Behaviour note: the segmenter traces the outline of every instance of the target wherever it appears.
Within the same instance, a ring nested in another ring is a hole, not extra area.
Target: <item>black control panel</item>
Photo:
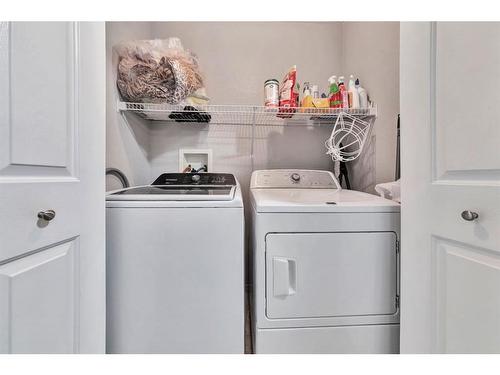
[[[228,186],[229,185],[236,185],[236,181],[234,175],[230,174],[222,173],[164,173],[157,178],[151,185],[205,185],[221,186],[222,185]]]

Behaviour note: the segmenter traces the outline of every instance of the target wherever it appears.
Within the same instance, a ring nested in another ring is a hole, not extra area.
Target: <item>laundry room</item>
[[[307,122],[297,123],[290,127],[260,124],[252,132],[250,114],[239,114],[236,107],[221,120],[223,124],[211,126],[180,124],[170,121],[139,121],[132,111],[115,111],[117,100],[121,100],[116,83],[117,57],[112,48],[138,40],[179,38],[184,48],[196,55],[210,105],[231,106],[264,106],[264,82],[269,79],[281,80],[291,66],[297,66],[297,84],[302,88],[304,81],[319,88],[319,94],[329,94],[329,78],[334,75],[344,78],[347,92],[350,74],[360,79],[377,111],[377,118],[361,156],[347,165],[350,181],[354,189],[373,193],[376,184],[396,180],[397,118],[399,111],[399,22],[140,22],[108,22],[106,30],[107,72],[107,167],[121,169],[132,185],[148,184],[164,170],[179,171],[179,149],[191,149],[210,150],[214,171],[235,173],[246,193],[252,170],[273,168],[295,168],[333,170],[333,161],[326,153],[325,143],[333,128],[326,126],[307,126]],[[120,187],[119,181],[111,175],[107,180],[107,191]],[[239,112],[252,110],[244,107]]]
[[[238,17],[164,20],[160,17],[133,17],[102,21],[0,21],[0,313],[0,354],[82,354],[241,354],[241,359],[269,357],[258,354],[339,354],[500,353],[500,202],[500,113],[498,109],[500,75],[500,22],[399,21],[399,17],[353,21],[339,13],[335,20],[242,20]],[[464,87],[479,95],[471,106],[472,95],[464,94]]]
[[[108,192],[123,188],[115,171],[121,171],[131,186],[149,185],[166,173],[184,173],[189,179],[213,173],[234,175],[238,182],[244,208],[244,229],[230,228],[238,218],[226,223],[221,215],[203,222],[199,214],[188,219],[190,225],[164,229],[163,242],[183,241],[176,233],[205,245],[203,251],[211,250],[210,243],[233,242],[233,249],[220,261],[224,266],[243,267],[245,284],[245,352],[306,352],[315,350],[302,345],[279,345],[280,341],[295,342],[290,338],[263,337],[263,344],[257,343],[256,333],[277,331],[252,329],[252,313],[259,316],[256,284],[259,277],[259,249],[252,247],[256,218],[251,209],[250,187],[267,176],[256,171],[277,170],[303,179],[294,186],[306,187],[308,183],[322,184],[331,172],[345,188],[376,194],[375,187],[397,185],[397,133],[399,106],[399,22],[226,22],[110,22],[106,26],[107,78],[107,146],[106,159]],[[148,71],[141,76],[137,66],[152,56],[157,62],[175,53],[195,59],[195,71],[201,81],[196,91],[184,94],[197,97],[182,98],[176,102],[162,92],[156,97],[132,80],[143,79],[144,86],[162,85],[147,78]],[[132,233],[141,223],[124,224],[116,215],[118,202],[108,201],[108,290],[111,296],[123,289],[130,296],[134,288],[124,280],[133,269],[115,269],[115,252],[124,255],[123,242],[137,246],[137,233],[130,237],[122,232]],[[137,315],[126,317],[126,306],[108,301],[108,351],[115,352],[142,350],[135,333],[127,344],[122,332],[141,322]],[[387,323],[388,331],[381,334],[369,332],[359,334],[385,342],[378,347],[345,347],[341,351],[398,352],[397,328],[396,283],[382,286],[389,292],[384,303],[390,305],[390,318],[378,320]],[[277,92],[275,104],[267,95],[270,84],[282,91],[291,68],[293,72],[293,88],[299,109],[289,113],[280,113],[286,93]],[[192,344],[171,346],[158,342],[155,350],[194,351],[218,350],[214,343],[210,348]],[[387,231],[399,232],[399,209],[397,202],[379,210],[394,213],[393,223],[387,224]],[[330,95],[333,85],[342,90],[344,102],[332,108]],[[238,242],[230,239],[240,232],[244,233],[244,257],[235,257]],[[335,311],[326,308],[309,314],[343,315],[354,313],[349,310]],[[227,273],[222,283],[232,280],[235,286],[241,274],[227,275],[228,271],[221,268],[218,273]],[[143,248],[153,246],[155,234],[150,232]],[[187,108],[207,116],[193,118],[173,117],[181,114],[198,115]],[[150,270],[153,265],[134,259],[133,263]],[[318,326],[320,319],[303,322],[303,327]],[[220,351],[240,350],[236,344],[229,348],[221,342]],[[335,350],[326,340],[324,348],[317,351]],[[193,334],[201,337],[206,328],[200,327]],[[332,241],[353,241],[348,238],[333,237]],[[333,318],[327,323],[337,327],[340,323]],[[218,228],[223,228],[224,237],[217,238]],[[316,340],[321,343],[321,335],[330,334],[321,331]],[[365,93],[363,104],[359,95],[362,89]],[[389,257],[384,267],[397,259]],[[342,108],[347,117],[337,116]],[[210,295],[214,291],[204,290],[202,295]],[[162,318],[147,316],[152,322]],[[337,231],[341,226],[323,229]],[[327,171],[325,176],[313,171]],[[151,103],[147,109],[140,103]],[[333,140],[328,149],[327,140]]]

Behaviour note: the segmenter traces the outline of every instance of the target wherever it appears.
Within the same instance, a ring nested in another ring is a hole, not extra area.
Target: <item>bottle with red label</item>
[[[329,98],[330,104],[330,108],[341,108],[342,106],[342,97],[338,86],[336,80],[336,76],[331,76],[328,81],[330,86]]]
[[[290,69],[283,79],[279,92],[279,111],[277,116],[283,118],[288,118],[292,117],[296,110],[299,105],[299,87],[296,82],[297,74],[297,70],[295,65],[290,68]]]
[[[342,108],[344,109],[348,109],[349,107],[348,93],[345,86],[344,82],[344,78],[345,77],[341,76],[339,78],[339,83],[338,85],[342,102]]]

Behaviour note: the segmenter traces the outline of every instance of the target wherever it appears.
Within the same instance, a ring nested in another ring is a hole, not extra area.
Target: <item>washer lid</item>
[[[252,204],[257,212],[400,212],[400,205],[393,201],[370,194],[351,190],[325,189],[251,189]]]
[[[150,185],[127,188],[109,192],[106,198],[109,201],[229,201],[234,199],[236,186],[198,186]]]
[[[225,173],[162,173],[151,185],[139,186],[109,192],[106,198],[109,201],[232,201],[235,197],[235,192],[238,185],[234,175]]]

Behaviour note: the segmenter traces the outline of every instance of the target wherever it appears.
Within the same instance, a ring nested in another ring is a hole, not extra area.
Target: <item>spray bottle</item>
[[[340,108],[342,105],[342,100],[340,95],[340,91],[336,81],[336,76],[331,76],[328,80],[330,86],[329,97],[330,104],[330,108]]]

